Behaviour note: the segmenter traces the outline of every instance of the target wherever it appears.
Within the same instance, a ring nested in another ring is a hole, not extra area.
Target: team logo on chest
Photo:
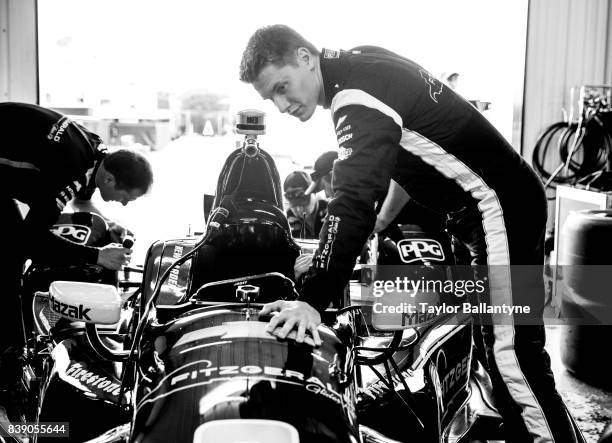
[[[434,77],[426,71],[419,69],[419,73],[424,80],[429,89],[429,94],[431,99],[436,103],[438,103],[438,97],[443,89],[443,83]]]

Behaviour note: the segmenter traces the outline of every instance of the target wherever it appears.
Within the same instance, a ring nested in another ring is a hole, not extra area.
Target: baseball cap
[[[333,168],[334,161],[338,158],[338,153],[335,151],[327,151],[319,156],[316,160],[314,164],[314,171],[310,175],[312,182],[306,191],[306,194],[309,194],[313,192],[317,192],[321,189],[320,184],[321,178],[332,172]]]
[[[306,196],[306,189],[311,185],[312,181],[309,175],[304,171],[294,171],[289,174],[285,179],[283,186],[284,196],[288,199],[293,199]]]

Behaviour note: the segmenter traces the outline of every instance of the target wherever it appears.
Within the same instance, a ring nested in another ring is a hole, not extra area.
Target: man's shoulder
[[[13,115],[17,114],[21,116],[25,114],[46,116],[50,119],[55,119],[61,116],[60,113],[51,109],[28,103],[12,102],[4,102],[0,104],[0,113],[4,115]]]
[[[393,96],[397,95],[396,87],[401,84],[403,91],[418,86],[422,83],[419,73],[420,66],[411,60],[384,48],[373,46],[359,46],[345,52],[344,58],[346,65],[343,78],[339,83],[341,89],[355,89],[362,90],[375,97],[383,97],[389,94]]]

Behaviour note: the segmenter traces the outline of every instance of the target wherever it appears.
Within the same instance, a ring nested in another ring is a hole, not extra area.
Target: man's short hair
[[[296,65],[296,50],[301,47],[306,47],[312,54],[319,55],[320,51],[312,44],[291,28],[285,25],[278,24],[259,28],[251,37],[243,54],[240,66],[240,80],[247,83],[253,83],[257,78],[262,70],[266,65],[271,64],[280,67],[290,64]]]
[[[115,177],[117,188],[130,191],[136,189],[140,190],[144,193],[148,192],[153,182],[153,175],[151,166],[148,160],[142,155],[134,151],[124,149],[120,149],[106,155],[103,161],[104,168]]]

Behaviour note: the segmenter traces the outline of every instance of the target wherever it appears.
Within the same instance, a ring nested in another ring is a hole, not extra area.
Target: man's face
[[[313,65],[313,59],[296,58],[297,65],[289,64],[281,67],[269,64],[263,68],[253,85],[262,98],[272,100],[281,113],[287,113],[303,121],[307,121],[313,115],[318,102],[321,90]]]
[[[101,196],[104,201],[115,201],[120,202],[124,206],[140,197],[144,194],[141,189],[137,189],[129,190],[118,188],[114,179],[112,182],[108,182],[104,183],[99,187]]]
[[[289,208],[296,214],[300,216],[307,215],[311,213],[314,208],[314,197],[312,194],[306,195],[304,194],[305,188],[289,188],[285,193],[285,197],[287,200]]]

